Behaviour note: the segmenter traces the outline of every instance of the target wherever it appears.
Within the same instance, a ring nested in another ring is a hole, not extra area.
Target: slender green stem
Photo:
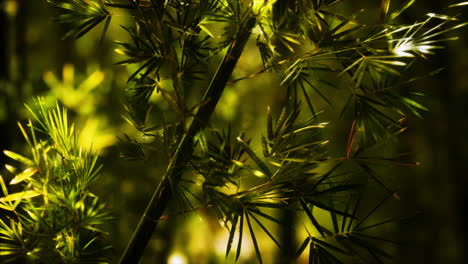
[[[193,148],[193,139],[196,134],[205,128],[219,100],[251,34],[251,31],[254,26],[256,21],[252,15],[245,23],[241,25],[233,41],[216,72],[206,92],[202,101],[207,103],[201,105],[190,126],[180,141],[179,145],[173,156],[165,174],[158,187],[154,193],[120,261],[121,264],[133,264],[138,263],[158,223],[156,220],[160,218],[169,202],[186,166],[189,162],[192,156]]]

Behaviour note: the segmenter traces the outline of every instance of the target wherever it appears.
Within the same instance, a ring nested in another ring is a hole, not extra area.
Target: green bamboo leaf
[[[330,212],[330,214],[332,221],[333,225],[333,229],[335,233],[339,233],[340,232],[338,224],[337,214],[334,212]],[[344,212],[346,212],[345,210]]]
[[[5,202],[0,201],[0,208],[4,209],[8,211],[12,211],[12,213],[15,209],[17,207],[13,204]]]
[[[3,192],[3,195],[6,196],[8,195],[8,190],[5,183],[2,175],[0,175],[0,186]]]
[[[8,164],[5,164],[5,168],[11,173],[15,174],[17,170],[17,168]]]
[[[335,256],[337,254],[333,254],[317,243],[316,243],[317,247],[318,254],[321,260],[320,264],[321,263],[329,263],[344,264],[344,262],[340,260]],[[317,240],[314,240],[315,243]]]
[[[302,254],[309,244],[311,240],[311,238],[310,237],[306,237],[306,239],[304,240],[296,253],[296,257],[298,258]]]
[[[380,21],[382,22],[386,21],[386,18],[388,14],[390,7],[390,0],[381,0],[380,15]]]
[[[341,224],[340,228],[340,232],[344,232],[345,230],[347,219],[348,219],[347,216],[344,216],[343,215]],[[346,203],[344,211],[347,212],[349,212],[349,208],[351,204],[352,199],[348,199],[348,201]]]
[[[267,177],[263,172],[258,170],[253,169],[251,170],[254,175],[260,178],[265,178]]]
[[[270,107],[268,105],[267,112],[267,136],[268,140],[272,141],[274,136],[273,135],[273,120]]]
[[[104,40],[105,35],[107,31],[111,20],[111,16],[107,16],[106,19],[102,34],[101,35],[100,42],[101,46]]]
[[[273,222],[278,224],[282,224],[281,223],[277,218],[273,218],[275,217],[269,215],[262,212],[258,209],[254,208],[256,209],[250,209],[250,212],[256,214]]]
[[[251,216],[260,227],[270,238],[279,248],[281,248],[280,244],[278,242],[271,233],[251,212],[248,212],[248,215]]]
[[[38,170],[39,169],[31,167],[26,169],[23,172],[17,175],[10,181],[10,185],[13,185],[21,182],[33,176]]]
[[[32,166],[34,165],[34,162],[31,160],[21,155],[11,151],[5,150],[3,151],[5,155],[25,165]]]
[[[452,7],[467,6],[468,4],[468,2],[462,2],[448,6],[451,8]]]
[[[24,199],[32,198],[37,196],[41,195],[41,193],[31,190],[27,191],[25,191],[7,195],[7,196],[0,198],[0,202],[17,201]]]
[[[397,223],[405,219],[399,216],[397,217],[396,217],[383,221],[370,225],[363,227],[358,228],[354,231],[362,231],[376,227],[378,227],[386,224],[393,223]]]
[[[229,254],[232,246],[232,244],[234,237],[237,226],[238,221],[239,217],[239,213],[238,215],[237,212],[234,212],[235,215],[234,216],[231,222],[231,228],[228,240],[226,251],[226,258]]]
[[[400,8],[393,12],[390,16],[391,20],[393,20],[397,17],[412,5],[415,1],[416,0],[409,0],[403,4]]]
[[[10,255],[19,254],[23,253],[23,252],[22,248],[15,245],[13,245],[5,243],[0,243],[0,256],[6,256]],[[4,262],[7,263],[9,262]]]
[[[309,85],[328,105],[332,106],[332,104],[330,100],[321,92],[319,88],[315,85],[307,78],[303,79],[303,81]]]
[[[360,220],[356,225],[355,224],[354,230],[358,230],[361,225],[378,209],[387,201],[389,197],[393,197],[389,195],[386,195],[373,209],[368,212],[366,216],[361,219]]]
[[[274,138],[276,138],[281,135],[279,135],[280,130],[282,130],[282,128],[288,117],[287,118],[286,108],[283,108],[282,113],[281,111],[280,117],[279,117],[274,130],[274,135],[273,133]]]
[[[200,29],[212,38],[215,38],[214,34],[205,26],[202,24],[197,25],[201,28]]]
[[[346,229],[347,232],[350,231],[353,225],[353,221],[356,219],[358,219],[357,216],[358,210],[361,202],[362,196],[362,194],[360,193],[355,203],[354,202],[354,207],[352,213],[350,214],[354,217],[351,217],[349,223],[348,221],[348,225]],[[351,201],[350,202],[351,204]],[[343,226],[344,228],[344,225]]]
[[[342,163],[340,162],[335,165],[335,166],[322,176],[319,179],[312,187],[311,190],[316,190],[317,187],[323,182],[327,179],[334,173],[336,169],[342,165]]]
[[[247,202],[244,204],[251,206],[258,207],[271,208],[278,209],[284,207],[284,205],[278,203],[266,202]]]
[[[253,230],[253,228],[251,224],[250,218],[247,214],[246,217],[246,218],[252,241],[252,242],[254,246],[257,257],[258,260],[260,264],[264,263],[262,261],[261,255],[258,244],[255,234]]]
[[[352,216],[348,213],[344,211],[342,211],[332,207],[319,202],[313,199],[304,199],[312,205],[327,211],[331,213],[332,214],[338,214],[342,216],[345,216],[350,217]]]
[[[409,105],[418,109],[424,110],[425,111],[429,111],[429,109],[415,101],[405,97],[402,97],[401,100],[405,103]]]
[[[353,232],[352,234],[355,236],[364,238],[369,239],[376,240],[392,244],[397,245],[401,245],[402,243],[393,240],[380,237],[372,236],[360,233],[361,232]]]
[[[299,82],[299,85],[303,93],[304,97],[306,100],[306,102],[314,118],[315,116],[316,118],[316,113],[313,106],[308,94],[302,82]]]
[[[239,259],[242,247],[243,228],[244,226],[244,213],[242,213],[240,218],[239,231],[239,235],[237,248],[236,257],[236,262]]]
[[[372,168],[366,164],[365,164],[362,162],[357,162],[357,163],[371,178],[381,186],[391,195],[392,195],[396,192],[393,190],[389,187],[377,176]]]
[[[237,166],[241,168],[245,168],[248,166],[244,163],[236,160],[231,160],[232,162],[233,163]]]
[[[309,218],[316,229],[322,236],[323,237],[325,237],[321,226],[313,215],[312,211],[309,209],[307,205],[303,199],[299,199],[300,205],[301,203],[302,208],[306,214]]]
[[[316,244],[320,244],[321,246],[326,247],[335,251],[343,254],[348,255],[351,253],[343,249],[333,245],[325,241],[319,240],[321,239],[313,238],[313,240]]]
[[[241,145],[247,153],[257,165],[260,169],[262,171],[256,171],[256,169],[253,173],[257,176],[263,178],[266,174],[270,179],[273,175],[273,174],[268,167],[253,151],[247,143],[243,141],[240,137],[237,137],[237,140]]]
[[[386,263],[379,257],[384,257],[388,259],[392,259],[392,256],[388,253],[378,247],[377,245],[369,243],[365,241],[351,233],[348,237],[350,241],[359,246],[367,250],[375,260],[379,263]]]
[[[18,127],[19,127],[22,134],[29,146],[33,146],[33,145],[30,140],[28,135],[24,129],[20,122],[17,122]]]
[[[96,26],[102,21],[107,18],[106,23],[110,22],[110,14],[105,8],[101,1],[92,1],[60,0],[48,0],[49,3],[61,8],[69,12],[69,13],[60,15],[53,20],[59,23],[68,23],[71,27],[65,35],[64,38],[72,36],[78,39]],[[104,33],[107,29],[108,25],[104,25]]]
[[[263,135],[261,138],[262,148],[263,154],[265,158],[271,157],[270,156],[268,143],[265,137]]]

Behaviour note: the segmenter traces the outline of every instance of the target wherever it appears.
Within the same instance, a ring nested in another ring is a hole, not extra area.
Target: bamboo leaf
[[[278,224],[282,224],[281,223],[278,219],[274,217],[264,213],[259,210],[257,210],[251,209],[250,212],[258,215],[269,220]]]
[[[379,208],[382,206],[385,201],[387,201],[388,198],[392,196],[388,195],[386,195],[373,209],[368,212],[368,214],[359,221],[354,228],[354,230],[358,230],[361,225]]]
[[[2,175],[0,175],[0,186],[2,190],[4,196],[7,196],[8,194],[8,190],[6,186],[5,182]]]
[[[100,42],[102,44],[104,40],[105,35],[108,29],[109,25],[111,21],[111,16],[107,16],[104,26],[103,31],[101,35]]]
[[[257,173],[254,172],[255,175],[259,177],[264,177],[264,175],[267,175],[270,179],[273,175],[272,173],[266,164],[256,155],[247,143],[243,141],[240,137],[237,137],[237,141],[239,142],[246,152],[252,159],[257,165],[260,168],[261,172],[257,171]]]
[[[391,19],[392,20],[393,20],[397,17],[412,5],[415,1],[416,0],[409,0],[405,2],[400,8],[395,11],[390,15]]]
[[[348,225],[346,231],[350,231],[352,227],[354,218],[355,219],[359,219],[357,217],[358,210],[361,202],[362,196],[362,194],[359,194],[357,201],[354,204],[353,212],[350,214],[353,216],[348,223]]]
[[[27,190],[29,191],[25,191],[7,195],[7,196],[0,198],[0,202],[3,202],[16,201],[31,198],[41,195],[41,193],[31,190]]]
[[[244,213],[242,213],[240,218],[239,229],[239,235],[237,248],[236,255],[236,262],[239,259],[242,247],[243,228],[244,226]]]
[[[235,233],[236,230],[239,217],[239,214],[235,213],[235,214],[231,222],[231,228],[228,240],[226,251],[226,258],[230,252]]]
[[[380,19],[381,23],[385,21],[390,8],[390,0],[381,0],[380,15]]]
[[[261,255],[258,244],[255,234],[253,230],[253,228],[251,224],[250,218],[247,214],[246,217],[252,241],[252,242],[254,246],[257,257],[258,260],[260,264],[264,263],[262,261]]]
[[[39,169],[31,167],[26,169],[23,172],[17,175],[10,181],[10,185],[13,185],[21,182],[29,178],[35,174],[38,170]]]
[[[462,2],[448,6],[451,7],[466,6],[468,5],[468,2]]]
[[[297,252],[296,255],[297,259],[301,254],[302,256],[302,254],[309,244],[311,240],[312,239],[308,236],[302,243]]]
[[[205,26],[202,24],[197,25],[199,26],[201,30],[211,37],[214,38],[215,38],[214,34]]]
[[[300,203],[302,207],[302,208],[306,214],[309,218],[316,229],[322,236],[323,237],[325,237],[321,226],[313,215],[311,211],[308,207],[304,200],[303,199],[299,199]]]
[[[248,212],[249,216],[251,216],[260,227],[270,238],[278,247],[281,247],[277,240],[274,237],[268,229],[250,212]]]
[[[268,105],[267,112],[267,136],[269,141],[273,140],[273,119],[271,114],[271,110],[269,106]]]
[[[31,160],[21,155],[11,151],[5,150],[3,151],[5,155],[25,165],[32,166],[34,165],[34,162]]]
[[[321,246],[329,248],[337,252],[347,255],[351,254],[350,253],[343,249],[333,245],[325,241],[319,239],[313,238],[313,240],[316,244],[320,244]]]

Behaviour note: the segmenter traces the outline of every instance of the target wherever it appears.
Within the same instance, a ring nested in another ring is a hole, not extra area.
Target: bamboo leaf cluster
[[[13,179],[6,183],[4,177],[0,176],[3,195],[0,199],[0,208],[2,215],[0,222],[0,259],[5,263],[108,263],[110,246],[104,239],[105,231],[100,228],[105,223],[111,220],[111,215],[105,204],[90,190],[90,186],[99,178],[101,167],[98,162],[98,155],[91,150],[82,148],[77,144],[78,134],[68,119],[67,111],[57,104],[54,108],[49,107],[42,99],[37,99],[32,107],[28,107],[34,118],[26,127],[18,123],[20,129],[29,147],[30,157],[9,151],[3,151],[15,165],[5,165],[10,175],[4,175]]]

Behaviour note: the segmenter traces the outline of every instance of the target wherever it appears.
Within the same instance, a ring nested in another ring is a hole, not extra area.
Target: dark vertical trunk
[[[460,55],[467,53],[466,36],[467,30],[463,29],[455,33],[462,38],[450,44],[450,48],[440,53],[436,61],[438,65],[442,65],[446,68],[439,78],[435,88],[441,104],[440,112],[441,124],[446,126],[444,135],[433,135],[435,140],[439,141],[440,151],[447,154],[443,159],[447,163],[440,163],[433,176],[438,178],[437,182],[443,183],[432,187],[443,193],[446,204],[434,204],[445,209],[439,212],[443,228],[445,224],[445,231],[440,231],[443,236],[442,241],[444,250],[439,253],[439,261],[450,262],[445,256],[455,255],[451,263],[464,263],[467,253],[467,230],[466,225],[468,218],[465,212],[468,199],[466,188],[468,181],[465,164],[468,159],[468,153],[466,149],[468,145],[467,135],[468,127],[468,109],[467,105],[468,99],[468,82],[464,76],[466,72],[466,63]],[[443,10],[449,3],[433,0],[432,3],[436,10]],[[457,16],[460,21],[466,21],[466,14]]]
[[[468,195],[466,188],[468,185],[468,179],[465,164],[468,159],[468,153],[466,149],[468,146],[467,134],[468,128],[468,109],[467,105],[468,99],[468,82],[460,77],[466,74],[466,68],[459,66],[467,63],[454,56],[466,46],[466,38],[465,45],[458,44],[456,49],[447,56],[442,56],[443,65],[447,65],[445,73],[445,78],[441,79],[439,88],[442,102],[442,113],[447,124],[446,150],[447,156],[447,163],[443,167],[446,173],[438,175],[445,178],[446,187],[445,190],[449,202],[454,203],[447,207],[452,211],[447,214],[453,217],[449,221],[451,232],[454,236],[450,242],[457,244],[451,246],[457,248],[460,263],[464,262],[467,250],[467,232],[466,224],[468,220],[467,214],[465,213],[468,202]],[[468,31],[464,30],[465,35]]]
[[[10,4],[17,4],[15,9],[17,13],[8,13],[5,7],[0,9],[0,94],[1,96],[0,101],[1,107],[4,112],[4,117],[0,122],[0,129],[2,136],[0,140],[0,150],[11,149],[16,141],[18,137],[16,121],[18,121],[17,108],[24,100],[23,88],[26,81],[28,73],[27,68],[27,51],[26,35],[27,9],[26,0],[18,0]],[[6,162],[6,158],[1,152],[0,157],[0,163]],[[0,6],[6,6],[8,1],[6,0],[0,0]],[[16,63],[11,63],[14,58]]]
[[[26,100],[25,99],[24,88],[25,83],[28,81],[27,56],[27,42],[26,38],[27,34],[27,19],[28,5],[26,4],[27,0],[17,0],[18,10],[16,14],[15,21],[16,26],[15,33],[15,42],[16,58],[17,66],[16,70],[17,74],[16,83],[17,83],[16,92],[16,97],[22,101]]]
[[[295,211],[285,210],[280,212],[280,216],[277,218],[280,220],[281,224],[279,231],[279,242],[282,248],[278,252],[278,256],[275,262],[277,264],[289,264],[296,263],[296,249],[297,251],[296,242],[295,230],[296,224],[296,220],[297,216]]]
[[[9,50],[10,52],[9,45],[9,22],[8,15],[5,8],[0,8],[0,65],[0,80],[9,80],[10,75],[9,73],[10,69]],[[6,0],[0,0],[0,7],[6,6]]]
[[[430,58],[428,63],[432,68],[439,67],[445,67],[441,73],[424,81],[426,85],[423,92],[431,94],[433,103],[430,112],[425,115],[425,119],[417,123],[422,127],[418,129],[422,149],[430,153],[425,153],[426,158],[422,167],[418,169],[419,177],[410,177],[413,185],[408,187],[408,192],[413,196],[408,199],[417,201],[423,214],[412,229],[403,229],[402,239],[411,240],[414,235],[419,236],[417,245],[407,248],[401,263],[465,263],[468,242],[466,237],[467,229],[465,225],[468,219],[464,212],[468,203],[468,194],[465,189],[468,185],[465,164],[468,159],[468,139],[466,135],[468,128],[468,103],[468,82],[466,78],[466,72],[467,64],[462,55],[468,52],[466,34],[468,30],[464,29],[447,35],[458,35],[461,39],[443,44],[450,47],[440,51],[437,55]],[[418,4],[425,5],[425,9],[444,12],[454,11],[445,8],[449,3],[434,0]],[[461,21],[466,21],[466,15],[461,14],[457,18]],[[413,149],[412,152],[417,153],[420,149]],[[417,137],[413,138],[419,141]]]
[[[11,107],[10,105],[9,94],[11,90],[10,83],[10,55],[11,51],[10,46],[10,29],[9,16],[5,8],[0,8],[0,102],[0,106],[4,112],[4,117],[0,121],[0,131],[1,135],[0,142],[0,151],[9,148],[11,140],[10,135],[10,127],[11,123],[10,118]],[[2,152],[0,152],[0,164],[4,164],[6,158]],[[0,0],[0,7],[5,7],[7,0]]]

